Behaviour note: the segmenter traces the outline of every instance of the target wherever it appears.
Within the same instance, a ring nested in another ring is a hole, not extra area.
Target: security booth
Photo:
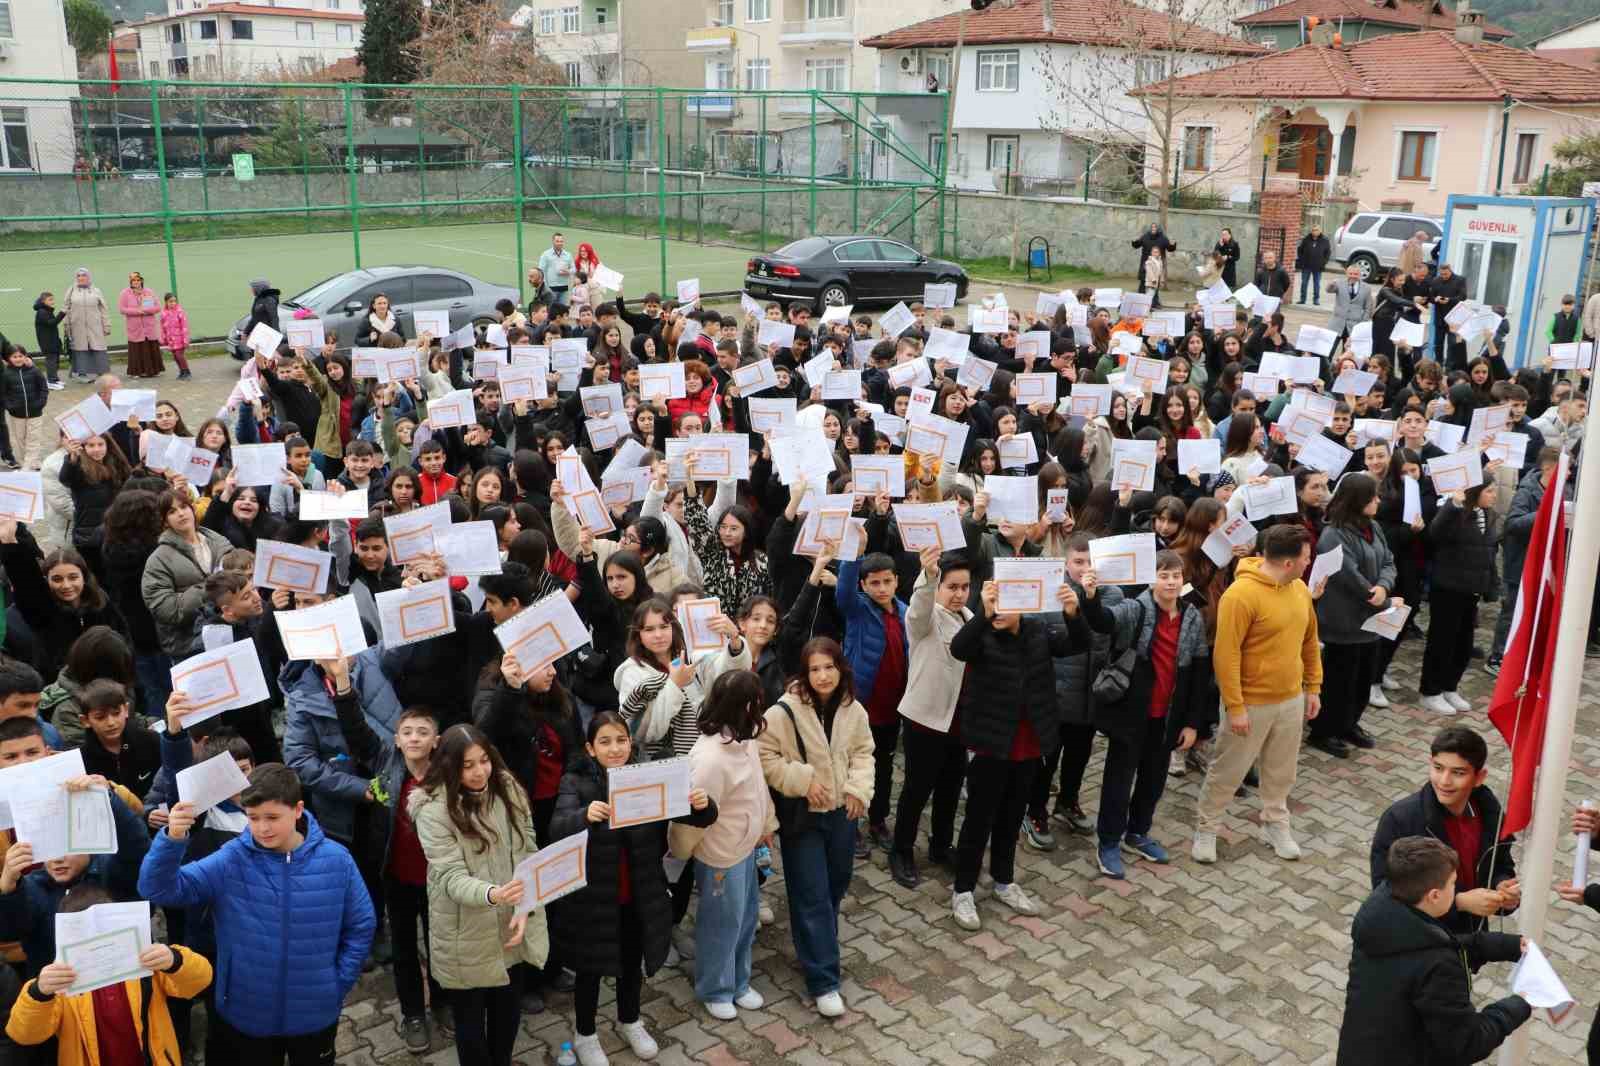
[[[1590,256],[1596,202],[1590,199],[1530,196],[1451,195],[1447,201],[1440,264],[1448,263],[1466,282],[1467,298],[1492,307],[1504,307],[1510,330],[1504,355],[1510,369],[1540,362],[1549,345],[1546,327],[1557,312],[1564,294],[1581,295]]]

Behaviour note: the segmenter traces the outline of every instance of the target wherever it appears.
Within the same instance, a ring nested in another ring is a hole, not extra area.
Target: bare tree
[[[1250,136],[1237,145],[1217,143],[1221,127],[1197,124],[1202,118],[1211,123],[1212,100],[1181,95],[1175,79],[1211,70],[1264,50],[1240,38],[1222,36],[1204,27],[1225,24],[1232,11],[1228,0],[1149,0],[1143,5],[1113,0],[1111,19],[1102,31],[1102,45],[1042,47],[1039,80],[1048,105],[1046,127],[1085,142],[1085,149],[1096,158],[1145,153],[1145,182],[1156,198],[1160,224],[1166,228],[1171,191],[1191,188],[1246,158],[1251,150]],[[1193,123],[1196,132],[1184,159],[1186,127]]]

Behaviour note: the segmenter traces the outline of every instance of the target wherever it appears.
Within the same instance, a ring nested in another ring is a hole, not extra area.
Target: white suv
[[[1374,275],[1397,264],[1402,246],[1419,230],[1429,235],[1429,253],[1442,235],[1442,218],[1417,214],[1390,212],[1360,212],[1350,217],[1338,230],[1332,240],[1332,258],[1341,263],[1358,267],[1364,280],[1377,280]]]

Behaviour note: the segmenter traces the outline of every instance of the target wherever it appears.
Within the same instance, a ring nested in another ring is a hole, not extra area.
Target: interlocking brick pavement
[[[1367,850],[1377,818],[1388,803],[1422,786],[1429,738],[1441,723],[1415,708],[1421,646],[1408,640],[1394,666],[1403,685],[1391,710],[1368,710],[1362,723],[1378,737],[1378,748],[1342,762],[1307,749],[1302,755],[1293,822],[1306,854],[1299,863],[1278,862],[1260,838],[1253,798],[1232,805],[1214,867],[1198,866],[1186,856],[1199,778],[1170,779],[1154,832],[1175,854],[1169,868],[1131,861],[1123,884],[1098,876],[1090,839],[1059,833],[1053,854],[1019,853],[1019,880],[1041,906],[1037,919],[1018,919],[979,889],[980,933],[962,932],[949,917],[949,875],[924,863],[925,883],[913,893],[894,886],[881,853],[858,865],[841,922],[847,1017],[831,1022],[814,1014],[794,962],[781,877],[765,889],[778,921],[757,934],[754,983],[768,1005],[731,1023],[715,1022],[695,1005],[688,975],[665,969],[645,985],[644,1015],[662,1046],[659,1063],[938,1063],[1331,1064],[1342,1010],[1350,920],[1367,891]],[[1600,979],[1592,914],[1557,902],[1543,946],[1581,1005],[1562,1030],[1533,1020],[1534,1062],[1577,1062]],[[429,1054],[415,1057],[398,1041],[391,979],[382,971],[363,977],[347,1005],[339,1036],[339,1061],[347,1066],[453,1064],[455,1051],[437,1036]],[[1600,794],[1600,671],[1590,663],[1568,791],[1571,802]],[[193,382],[161,381],[162,396],[178,401],[190,425],[215,412],[238,365],[216,358],[197,361]],[[524,1018],[516,1057],[528,1066],[544,1066],[571,1032],[571,997],[555,994],[546,1013]],[[1475,660],[1462,689],[1476,708],[1458,719],[1487,733],[1491,747],[1491,785],[1504,794],[1505,748],[1481,713],[1492,683]],[[615,1028],[611,993],[606,991],[599,1030],[614,1063],[634,1062]],[[1508,966],[1487,967],[1473,984],[1479,1003],[1504,994]],[[1099,752],[1082,793],[1086,809],[1098,807]],[[77,386],[51,397],[59,411],[85,393]],[[1495,609],[1480,618],[1479,643],[1487,642]],[[1557,871],[1570,871],[1570,844]]]

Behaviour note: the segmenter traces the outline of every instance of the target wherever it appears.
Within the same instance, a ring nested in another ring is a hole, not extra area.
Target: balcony
[[[685,111],[690,114],[697,114],[703,117],[730,117],[734,114],[735,104],[733,95],[715,94],[695,97],[686,97],[684,101]]]
[[[735,47],[735,32],[725,27],[710,27],[686,30],[685,49],[692,52],[715,53],[732,51]]]
[[[838,17],[792,20],[785,20],[781,25],[780,44],[784,46],[808,47],[822,45],[850,44],[854,41],[853,20],[847,15]]]

